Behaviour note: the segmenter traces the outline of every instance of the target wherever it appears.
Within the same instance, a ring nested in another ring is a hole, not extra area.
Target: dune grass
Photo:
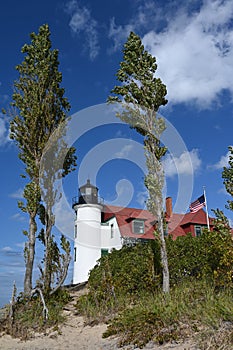
[[[215,335],[221,327],[223,335],[226,326],[227,335],[224,341],[232,345],[233,329],[233,296],[231,288],[226,289],[216,290],[211,283],[204,281],[188,280],[180,285],[172,288],[169,295],[165,295],[160,291],[152,293],[146,292],[136,296],[125,296],[122,298],[112,298],[111,302],[97,303],[87,295],[82,297],[79,301],[77,307],[78,311],[85,316],[89,323],[108,320],[108,328],[102,337],[108,337],[112,335],[116,335],[120,337],[119,346],[132,344],[141,348],[150,341],[161,344],[174,340],[180,340],[198,334],[200,345],[205,343],[207,338],[203,335],[208,335],[208,340]]]

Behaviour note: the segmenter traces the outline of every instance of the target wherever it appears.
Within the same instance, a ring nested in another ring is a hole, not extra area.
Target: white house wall
[[[89,273],[101,256],[101,251],[102,249],[110,251],[114,248],[118,250],[122,248],[122,239],[116,218],[112,218],[106,223],[101,224],[101,211],[102,207],[100,205],[88,204],[77,205],[73,208],[77,211],[77,216],[75,221],[76,229],[75,228],[76,235],[74,243],[75,254],[76,258],[74,262],[73,283],[80,283],[88,280]],[[113,230],[112,232],[111,225],[113,225]]]
[[[107,221],[107,223],[102,224],[101,227],[101,248],[104,249],[108,249],[109,251],[114,248],[117,249],[121,249],[122,247],[122,241],[120,231],[117,222],[116,218],[115,217]],[[111,236],[111,225],[113,225],[113,236]]]

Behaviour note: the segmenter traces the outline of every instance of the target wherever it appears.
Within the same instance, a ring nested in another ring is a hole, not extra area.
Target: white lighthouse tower
[[[79,196],[74,198],[73,199],[73,208],[76,214],[75,224],[74,245],[74,263],[73,282],[74,284],[84,282],[88,280],[88,275],[91,268],[95,265],[97,260],[101,257],[101,220],[102,202],[98,196],[98,188],[92,185],[88,179],[86,184],[79,188]]]

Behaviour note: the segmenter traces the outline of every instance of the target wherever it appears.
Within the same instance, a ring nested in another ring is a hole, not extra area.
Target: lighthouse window
[[[87,188],[85,189],[86,195],[91,195],[91,188]]]
[[[75,225],[75,235],[74,233],[76,239],[77,237],[77,225]]]
[[[74,260],[76,263],[76,246],[74,249]]]
[[[143,234],[144,232],[144,221],[142,220],[134,220],[133,223],[133,232],[136,234]]]

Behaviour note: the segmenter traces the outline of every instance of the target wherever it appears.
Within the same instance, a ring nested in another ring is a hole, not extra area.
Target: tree
[[[37,222],[36,218],[41,204],[40,167],[43,153],[50,137],[60,124],[65,122],[68,118],[67,114],[70,108],[69,102],[64,96],[64,89],[60,87],[62,80],[62,75],[59,71],[58,50],[52,50],[51,45],[49,25],[45,24],[40,27],[38,34],[34,33],[31,34],[31,44],[25,44],[22,48],[22,53],[25,54],[24,61],[19,65],[15,67],[19,73],[19,78],[14,84],[13,100],[12,104],[15,109],[15,114],[11,122],[11,138],[16,141],[19,150],[19,157],[25,165],[25,173],[23,177],[27,178],[28,182],[25,187],[23,195],[26,202],[19,202],[19,207],[29,215],[29,230],[24,232],[28,239],[25,248],[25,256],[26,266],[24,282],[24,294],[29,295],[32,289],[32,277],[35,251],[35,247],[37,228]],[[50,226],[47,232],[51,232],[51,228],[55,222],[51,212],[47,212],[49,219],[46,230]],[[74,149],[70,153],[72,161],[66,165],[72,166],[75,162]]]
[[[223,168],[222,177],[224,180],[223,182],[225,186],[226,190],[230,195],[232,198],[233,199],[233,146],[229,146],[228,148],[229,152],[229,160],[228,162],[229,166]],[[227,208],[233,211],[233,200],[229,200],[228,199],[228,204]]]
[[[108,102],[118,102],[123,106],[123,111],[117,113],[117,116],[127,123],[143,136],[146,161],[148,172],[145,178],[145,184],[148,190],[149,197],[147,203],[148,210],[156,217],[161,249],[161,261],[163,269],[163,292],[169,292],[169,273],[166,248],[164,236],[164,220],[162,191],[164,184],[164,174],[161,162],[162,157],[166,154],[167,149],[160,142],[161,135],[165,129],[165,120],[157,114],[160,106],[166,105],[167,101],[165,97],[167,93],[166,87],[159,78],[154,77],[157,69],[156,60],[144,47],[139,36],[131,32],[124,46],[124,59],[120,64],[120,68],[117,73],[117,78],[122,83],[111,91],[115,96],[108,97]]]
[[[43,204],[40,205],[39,212],[40,221],[45,226],[41,230],[38,237],[44,246],[45,250],[43,262],[44,268],[40,266],[42,286],[45,294],[52,294],[61,286],[65,279],[67,274],[70,260],[70,245],[63,234],[61,237],[61,247],[65,254],[61,254],[58,246],[52,234],[52,229],[55,222],[55,216],[53,213],[53,208],[55,204],[60,198],[61,194],[59,188],[56,187],[56,181],[65,176],[75,169],[76,163],[76,157],[74,157],[75,149],[72,147],[68,149],[67,145],[62,136],[65,132],[66,128],[66,123],[62,123],[52,135],[44,150],[40,166],[40,181]],[[56,285],[53,284],[56,278]]]

